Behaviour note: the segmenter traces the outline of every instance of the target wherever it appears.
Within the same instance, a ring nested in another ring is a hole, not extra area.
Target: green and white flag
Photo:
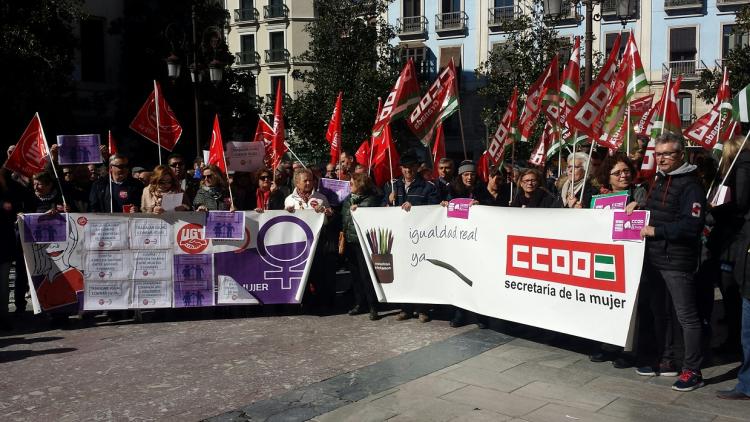
[[[742,122],[750,122],[750,84],[738,92],[733,99],[732,104],[732,111],[734,119]]]

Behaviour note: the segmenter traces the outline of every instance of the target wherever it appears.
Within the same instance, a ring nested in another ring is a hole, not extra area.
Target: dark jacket
[[[393,184],[387,183],[384,189],[384,195],[382,202],[382,206],[391,205],[400,206],[408,201],[412,206],[427,205],[436,205],[440,203],[439,193],[435,185],[431,182],[427,181],[418,175],[411,184],[407,193],[403,178],[397,179]],[[389,204],[389,196],[393,187],[396,197],[395,204]]]
[[[351,206],[356,205],[359,207],[378,207],[381,203],[381,197],[372,194],[363,196],[350,194],[343,202],[341,210],[343,229],[345,236],[347,242],[357,242],[358,239],[351,212]]]
[[[649,225],[655,227],[655,236],[646,240],[646,261],[658,269],[691,272],[696,269],[699,259],[701,248],[700,235],[703,229],[705,220],[705,192],[703,186],[696,174],[695,165],[683,164],[683,166],[668,174],[658,172],[646,199],[646,209],[651,211]]]
[[[140,206],[144,185],[139,181],[129,176],[120,185],[112,181],[112,192],[114,208],[114,212],[122,212],[124,205],[136,205]],[[109,177],[105,177],[96,180],[92,186],[89,201],[89,212],[110,212],[110,196]]]
[[[217,188],[209,189],[200,188],[197,192],[192,203],[195,210],[201,205],[205,206],[207,210],[213,211],[218,210],[224,211],[229,210],[228,202],[229,198],[229,194]]]
[[[0,241],[5,252],[0,254],[0,262],[8,262],[13,261],[16,257],[18,253],[11,253],[10,248],[19,246],[16,241],[16,226],[17,214],[23,211],[24,204],[29,195],[25,188],[10,178],[10,171],[4,170],[0,172],[0,177],[5,178],[5,189],[0,189]]]
[[[510,205],[511,207],[534,208],[550,208],[554,207],[555,199],[553,195],[552,195],[543,188],[537,188],[533,193],[531,198],[526,198],[521,189],[517,191],[513,200]]]

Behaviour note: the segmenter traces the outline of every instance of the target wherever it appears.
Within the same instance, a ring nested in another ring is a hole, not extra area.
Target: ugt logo
[[[506,274],[508,275],[606,291],[625,293],[624,249],[622,245],[605,244],[508,235],[507,240]]]

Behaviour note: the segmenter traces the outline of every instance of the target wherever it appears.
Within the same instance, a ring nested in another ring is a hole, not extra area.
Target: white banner
[[[264,166],[265,147],[263,142],[228,142],[226,145],[226,163],[228,170],[243,172],[253,172]]]
[[[438,304],[450,304],[481,314],[622,346],[627,342],[639,283],[644,251],[643,243],[611,241],[613,218],[612,210],[566,209],[530,209],[471,206],[468,219],[448,218],[446,208],[438,206],[418,206],[406,212],[398,208],[359,208],[353,214],[362,247],[369,264],[375,290],[381,302]]]

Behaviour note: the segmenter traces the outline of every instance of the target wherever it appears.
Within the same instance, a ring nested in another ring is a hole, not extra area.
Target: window
[[[722,29],[722,58],[726,58],[730,50],[740,47],[744,47],[750,45],[750,34],[746,33],[734,33],[737,25],[724,25]]]
[[[268,0],[268,5],[272,8],[282,8],[284,4],[284,0]]]
[[[286,94],[285,83],[285,76],[281,75],[279,76],[272,76],[270,77],[271,85],[271,97],[275,102],[276,91],[277,93],[277,88],[279,81],[281,84],[281,88],[282,94]]]
[[[403,0],[402,9],[402,17],[414,17],[421,16],[421,0]]]
[[[240,54],[240,63],[238,63],[242,65],[249,64],[253,64],[256,62],[255,53],[255,37],[253,33],[248,35],[242,35],[240,38],[240,45],[241,49]]]
[[[81,21],[81,38],[80,42],[81,48],[81,80],[91,82],[105,82],[105,75],[104,20],[99,18],[89,18]]]
[[[240,3],[240,9],[243,10],[252,10],[254,7],[254,0],[241,0]]]
[[[494,6],[495,8],[506,7],[513,7],[515,1],[511,0],[494,0]]]
[[[609,33],[605,35],[605,41],[606,51],[605,60],[608,58],[614,46],[615,41],[619,33]],[[623,54],[629,39],[629,33],[622,33],[620,41],[619,51],[618,58],[621,58]]]
[[[695,61],[697,52],[696,43],[696,27],[689,27],[685,28],[670,28],[669,55],[669,62],[684,61]]]
[[[462,70],[462,60],[461,47],[440,47],[440,60],[438,70],[439,73],[443,69],[449,65],[451,59],[453,59],[457,75],[456,80],[459,90],[461,90]]]
[[[678,93],[676,100],[682,126],[684,128],[688,127],[692,121],[692,95],[688,93]]]
[[[510,54],[509,47],[506,43],[502,42],[497,42],[492,45],[492,52],[495,58],[493,65],[495,66],[495,70],[501,73],[505,73],[509,74],[512,73],[512,67],[510,63],[507,59],[506,54]]]
[[[568,62],[571,56],[571,52],[572,46],[571,41],[569,37],[562,37],[557,40],[561,43],[558,51],[559,61],[560,66],[565,66]]]
[[[269,45],[271,50],[281,50],[285,48],[284,43],[284,34],[283,30],[278,32],[273,32],[269,33]]]
[[[419,47],[401,47],[399,51],[400,59],[403,64],[406,64],[409,58],[413,59],[416,69],[419,75],[424,75],[428,73],[428,63],[426,57],[426,53],[427,49],[423,46]]]
[[[441,0],[441,12],[444,13],[460,12],[461,10],[461,0]]]

